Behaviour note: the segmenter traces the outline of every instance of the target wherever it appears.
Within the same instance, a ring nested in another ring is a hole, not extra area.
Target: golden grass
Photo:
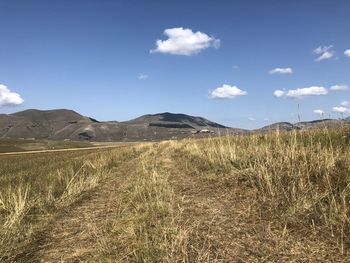
[[[350,255],[350,134],[348,129],[299,132],[225,136],[207,139],[172,141],[114,150],[94,150],[83,155],[76,153],[41,154],[24,158],[14,156],[0,157],[0,230],[0,259],[9,261],[20,258],[20,254],[33,244],[33,238],[41,225],[48,222],[64,207],[74,209],[71,205],[108,178],[112,183],[114,171],[124,164],[125,181],[121,174],[117,179],[118,191],[114,193],[116,200],[115,211],[104,218],[103,222],[90,222],[84,231],[90,232],[97,247],[97,252],[83,260],[106,262],[325,262],[329,261],[346,262]]]
[[[125,187],[125,201],[118,216],[108,224],[104,230],[104,234],[100,235],[100,245],[106,256],[105,260],[109,262],[188,262],[188,257],[186,249],[188,233],[186,227],[179,224],[179,220],[181,216],[181,211],[179,205],[175,202],[174,193],[168,181],[168,173],[164,168],[164,159],[162,155],[164,148],[156,145],[145,152],[140,158],[133,173]]]
[[[341,254],[348,253],[350,245],[350,132],[346,130],[331,131],[323,130],[324,131],[281,133],[277,132],[273,134],[212,138],[203,140],[188,140],[173,144],[184,163],[184,169],[191,168],[205,180],[212,182],[221,182],[222,189],[234,189],[239,188],[252,191],[255,198],[251,201],[261,220],[265,220],[285,231],[298,231],[306,234],[312,232],[316,233],[331,246],[336,246]]]
[[[20,139],[4,138],[0,138],[0,153],[17,152],[27,151],[42,150],[62,149],[71,148],[81,148],[94,146],[90,142],[84,141],[55,141],[40,139],[35,140],[33,139]]]
[[[78,200],[83,194],[96,187],[98,183],[111,173],[112,169],[127,158],[132,157],[136,152],[133,147],[102,150],[97,150],[85,152],[71,152],[36,154],[28,156],[0,156],[1,165],[0,170],[0,260],[12,261],[19,255],[26,246],[30,246],[34,242],[34,238],[35,233],[41,231],[57,212],[64,207],[66,207]]]

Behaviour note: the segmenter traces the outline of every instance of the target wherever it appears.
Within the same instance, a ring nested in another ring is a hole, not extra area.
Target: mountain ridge
[[[348,119],[323,119],[308,121],[303,121],[295,123],[294,124],[289,122],[279,122],[268,125],[255,130],[253,131],[262,131],[264,132],[269,131],[273,131],[278,129],[283,131],[300,130],[306,130],[324,128],[341,128],[346,126],[350,127],[350,118],[346,118]]]
[[[72,110],[65,109],[45,110],[30,109],[10,114],[0,114],[0,138],[31,138],[61,140],[86,140],[107,141],[152,140],[178,138],[188,137],[196,132],[192,131],[208,130],[213,131],[217,129],[231,129],[223,125],[208,120],[202,117],[192,116],[184,114],[167,112],[154,114],[147,114],[131,120],[122,122],[112,121],[105,121],[101,122],[93,118],[84,116]],[[241,132],[241,129],[233,129],[232,132]]]
[[[282,122],[275,123],[253,130],[248,130],[228,127],[199,116],[193,116],[180,113],[173,113],[167,112],[152,114],[148,114],[126,121],[99,121],[93,118],[82,115],[75,111],[67,109],[41,110],[35,109],[29,109],[17,112],[10,114],[0,114],[0,138],[12,138],[64,140],[118,141],[147,141],[183,138],[192,136],[203,137],[206,133],[219,134],[237,134],[255,132],[266,132],[278,130],[284,131],[299,130],[307,130],[321,128],[338,128],[346,126],[350,126],[350,117],[344,120],[326,119],[300,122],[296,123]]]

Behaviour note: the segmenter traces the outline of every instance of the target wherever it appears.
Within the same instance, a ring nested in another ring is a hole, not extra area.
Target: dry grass
[[[70,152],[38,154],[27,156],[4,156],[0,157],[1,166],[0,169],[0,260],[12,261],[21,254],[25,248],[35,243],[35,234],[41,231],[57,212],[84,197],[83,194],[96,187],[100,181],[110,174],[113,168],[135,154],[135,149],[131,148],[124,148],[88,151],[83,153],[79,152]]]
[[[181,209],[180,204],[176,203],[173,191],[168,181],[168,173],[164,168],[164,147],[159,147],[159,145],[155,145],[142,155],[133,173],[124,189],[125,193],[123,203],[120,212],[116,218],[108,223],[103,231],[105,233],[99,235],[101,248],[104,252],[106,261],[111,262],[187,262],[188,255],[186,250],[188,231],[187,227],[179,224],[181,216]]]
[[[49,221],[63,208],[72,209],[64,222],[75,221],[81,218],[73,211],[92,211],[97,203],[87,199],[82,210],[74,204],[102,182],[107,182],[98,196],[99,216],[104,212],[103,200],[113,190],[114,203],[110,203],[106,217],[94,216],[95,220],[81,227],[79,231],[89,233],[94,252],[76,260],[100,262],[347,262],[350,255],[350,131],[343,130],[262,134],[164,142],[152,145],[127,147],[122,150],[94,150],[83,156],[79,153],[60,153],[31,156],[24,159],[15,156],[1,157],[0,178],[0,229],[1,233],[0,254],[4,260],[18,259],[33,244],[33,237],[38,230],[38,225]],[[114,178],[114,172],[121,167],[120,175]],[[64,249],[64,243],[60,242],[60,249]],[[113,182],[118,188],[111,188]]]
[[[76,141],[56,141],[44,140],[16,139],[4,138],[0,138],[0,153],[17,152],[27,151],[42,150],[62,149],[71,148],[81,148],[94,146],[90,142],[80,141],[82,142]]]
[[[302,238],[326,243],[329,251],[337,251],[340,260],[349,256],[350,238],[350,132],[346,130],[331,131],[325,130],[311,132],[276,133],[272,134],[228,137],[224,137],[201,140],[189,140],[173,144],[176,153],[175,158],[181,158],[182,169],[187,170],[187,174],[194,174],[223,193],[228,192],[221,201],[222,203],[233,198],[235,202],[239,201],[236,191],[253,193],[249,200],[250,204],[246,212],[248,220],[254,218],[257,227],[262,220],[267,227],[278,229],[282,236],[290,232],[296,240]],[[271,241],[278,243],[277,239]]]

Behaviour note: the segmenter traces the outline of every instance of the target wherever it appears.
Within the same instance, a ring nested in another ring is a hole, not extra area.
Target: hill
[[[149,126],[156,127],[179,128],[190,128],[194,129],[213,128],[229,128],[222,125],[208,120],[204,118],[200,117],[196,117],[188,115],[182,114],[177,114],[166,112],[164,113],[160,113],[151,115],[151,114],[141,116],[133,120],[126,122],[130,124],[148,124]]]
[[[303,130],[322,129],[324,128],[331,129],[341,128],[350,126],[350,125],[349,121],[344,120],[328,119],[321,119],[323,120],[318,120],[299,122],[294,124],[287,122],[280,122],[271,124],[263,127],[254,131],[259,132],[261,132],[274,131],[278,129],[281,131]]]
[[[82,115],[74,111],[65,109],[49,110],[43,111],[41,110],[32,109],[7,115],[0,115],[0,138],[27,138],[58,140],[82,140],[105,141],[128,141],[151,140],[157,140],[188,137],[201,130],[215,132],[223,128],[222,132],[229,130],[230,133],[242,132],[242,130],[229,128],[201,117],[196,117],[184,114],[162,113],[151,115],[145,115],[129,121],[123,122],[112,121],[100,122],[96,120]]]

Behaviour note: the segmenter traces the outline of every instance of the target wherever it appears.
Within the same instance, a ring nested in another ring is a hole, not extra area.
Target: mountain
[[[307,122],[300,122],[296,124],[299,127],[304,130],[313,129],[325,128],[329,129],[333,129],[346,127],[350,126],[350,124],[346,121],[338,119],[324,119],[320,120],[316,120]]]
[[[260,132],[273,131],[274,131],[278,129],[281,131],[302,130],[322,129],[323,128],[332,129],[346,127],[350,127],[350,122],[345,120],[329,119],[322,119],[320,120],[309,121],[299,122],[294,124],[287,122],[281,122],[272,124],[261,128],[254,131]]]
[[[144,115],[135,119],[123,122],[112,121],[100,122],[94,119],[82,115],[74,111],[65,109],[49,110],[42,110],[31,109],[11,114],[0,114],[0,138],[28,138],[59,140],[80,140],[103,141],[139,141],[160,140],[190,137],[190,136],[199,137],[207,136],[207,134],[236,134],[247,133],[251,131],[240,129],[230,128],[203,118],[183,114],[166,112],[162,113]],[[253,131],[254,132],[265,132],[274,131],[278,129],[282,131],[301,130],[306,130],[324,128],[338,128],[347,126],[350,127],[350,118],[343,120],[326,119],[296,123],[282,122],[272,124]]]
[[[261,131],[265,132],[266,131],[274,131],[278,130],[285,131],[289,131],[293,130],[298,129],[296,126],[288,122],[277,122],[279,123],[274,123],[263,127],[259,129],[255,130],[256,131],[260,132]]]
[[[151,114],[141,116],[125,123],[134,124],[142,124],[140,123],[146,124],[146,123],[150,126],[154,127],[177,128],[191,128],[195,129],[214,128],[229,128],[201,117],[196,117],[183,114],[177,114],[166,112],[165,113],[161,113],[150,115]]]
[[[162,113],[151,115],[145,115],[129,121],[123,122],[110,121],[104,122],[100,122],[94,119],[87,117],[81,115],[75,111],[63,109],[42,111],[40,110],[32,109],[6,115],[4,114],[0,115],[0,138],[35,138],[40,139],[63,140],[67,139],[72,140],[116,141],[160,140],[161,139],[182,138],[191,136],[198,131],[203,130],[214,132],[222,131],[220,132],[238,133],[244,131],[239,129],[232,129],[206,119],[201,117],[196,117],[183,114]]]
[[[32,109],[23,111],[8,115],[0,115],[0,136],[3,137],[16,137],[14,138],[22,137],[26,138],[30,137],[41,138],[50,138],[54,136],[57,132],[71,124],[82,123],[87,123],[91,122],[91,120],[73,111],[63,109],[47,111],[43,111]]]

